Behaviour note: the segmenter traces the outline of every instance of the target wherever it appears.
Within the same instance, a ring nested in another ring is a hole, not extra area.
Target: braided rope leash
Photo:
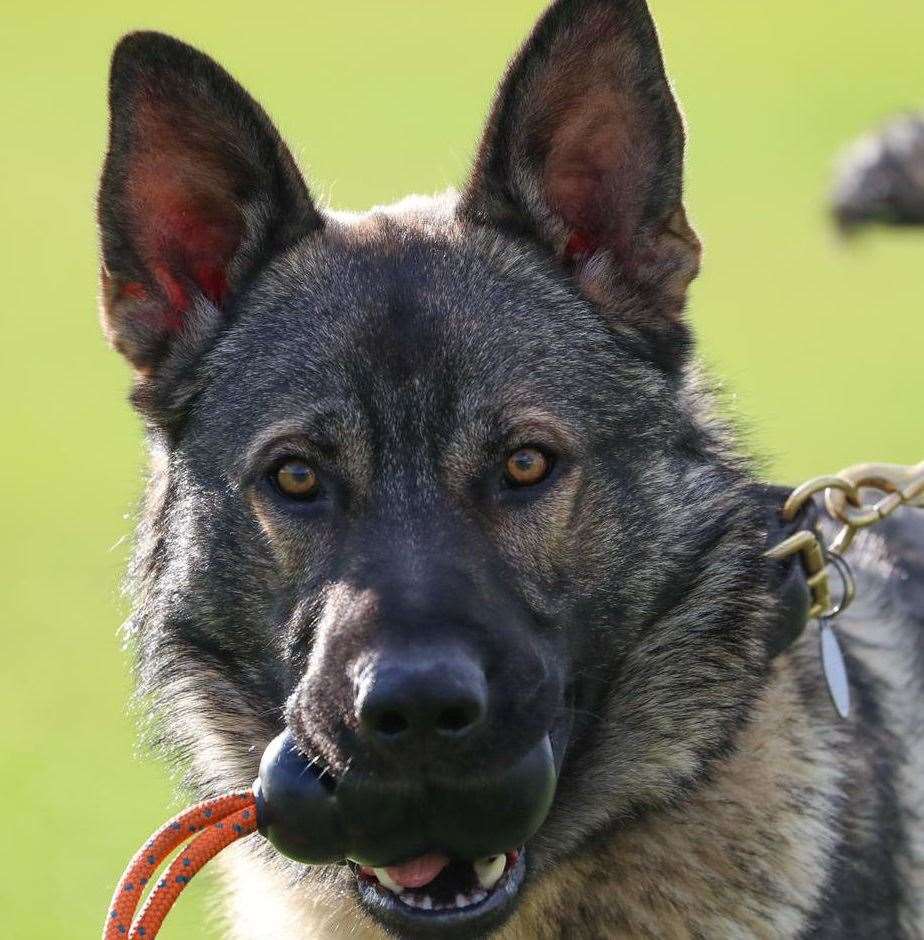
[[[232,793],[194,805],[161,827],[136,854],[127,867],[116,887],[103,929],[102,940],[154,940],[164,920],[178,897],[198,871],[228,845],[254,832],[257,828],[256,807],[253,793],[249,790]],[[136,918],[135,914],[145,889],[170,854],[185,843],[187,843],[154,886]]]

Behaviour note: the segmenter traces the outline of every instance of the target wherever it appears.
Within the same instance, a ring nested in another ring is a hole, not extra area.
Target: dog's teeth
[[[432,898],[428,895],[424,895],[420,901],[419,905],[422,909],[427,910],[431,910],[433,907],[433,902]]]
[[[421,906],[420,900],[416,896],[412,894],[407,894],[401,897],[401,902],[404,904],[413,908],[416,908]]]
[[[481,902],[487,898],[488,894],[485,890],[477,889],[479,890],[474,891],[470,897],[471,904],[476,904]]]
[[[498,883],[506,868],[506,856],[502,854],[481,859],[475,862],[473,866],[479,885],[488,892]]]
[[[374,868],[373,871],[380,884],[392,892],[399,895],[405,891],[404,887],[398,884],[389,876],[386,868]]]
[[[463,894],[457,894],[455,901],[456,907],[460,908],[468,906],[470,900]]]

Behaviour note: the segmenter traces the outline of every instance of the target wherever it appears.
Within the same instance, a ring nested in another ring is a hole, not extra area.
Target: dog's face
[[[367,910],[398,935],[479,936],[513,914],[521,887],[620,815],[668,802],[695,783],[744,717],[766,662],[758,627],[732,591],[757,549],[732,525],[738,476],[696,412],[688,375],[682,306],[700,253],[681,206],[682,124],[664,75],[652,23],[641,1],[575,0],[554,5],[507,73],[469,185],[459,199],[414,200],[358,217],[320,211],[264,112],[210,59],[167,37],[145,33],[124,39],[112,63],[112,139],[101,190],[105,328],[136,369],[135,401],[151,431],[155,470],[137,558],[138,630],[144,686],[159,702],[170,739],[183,747],[203,788],[249,785],[263,748],[285,723],[331,781],[354,781],[372,810],[398,792],[403,849],[374,869],[354,864],[339,877]],[[528,845],[503,845],[501,864],[455,853],[456,831],[482,836],[498,799],[517,802],[510,788],[532,785],[510,771],[545,746],[561,776],[550,814]],[[451,820],[427,809],[431,805],[468,807]]]

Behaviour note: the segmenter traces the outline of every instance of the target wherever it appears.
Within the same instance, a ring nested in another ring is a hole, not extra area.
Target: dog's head
[[[682,206],[683,125],[663,70],[654,27],[642,0],[562,0],[550,9],[508,70],[469,181],[460,197],[410,200],[355,217],[318,208],[283,142],[260,107],[211,59],[162,34],[128,35],[114,53],[111,142],[102,181],[103,320],[107,335],[135,368],[134,402],[150,428],[154,469],[135,565],[142,688],[156,697],[169,741],[183,749],[203,790],[250,784],[263,747],[285,724],[331,786],[353,785],[372,819],[385,806],[402,830],[392,857],[366,852],[380,867],[341,870],[365,908],[397,934],[448,936],[482,934],[515,911],[519,888],[621,816],[675,800],[699,779],[742,721],[767,661],[758,621],[745,598],[758,582],[757,543],[741,500],[742,474],[700,404],[682,308],[701,253]],[[548,753],[560,780],[550,813],[522,825],[528,844],[491,845],[502,863],[458,851],[459,844],[488,845],[505,810],[548,769],[517,771],[538,752]]]

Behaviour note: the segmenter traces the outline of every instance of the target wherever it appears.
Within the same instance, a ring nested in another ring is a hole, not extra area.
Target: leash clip
[[[829,609],[817,615],[820,621],[830,621],[846,610],[852,603],[856,596],[856,585],[852,570],[844,557],[833,550],[827,548],[824,552],[825,564],[834,568],[840,578],[842,590],[839,597],[836,601],[832,600]],[[829,597],[831,596],[829,587]]]

